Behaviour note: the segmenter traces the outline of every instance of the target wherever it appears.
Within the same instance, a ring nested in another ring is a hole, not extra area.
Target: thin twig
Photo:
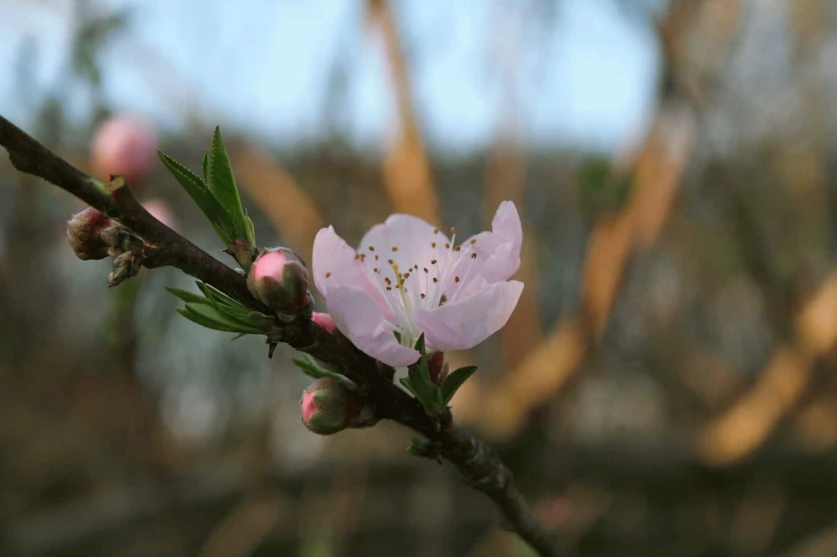
[[[380,370],[376,361],[361,352],[340,334],[333,335],[309,321],[298,320],[291,323],[276,323],[276,329],[282,341],[317,358],[356,383],[380,417],[393,420],[422,434],[439,449],[439,454],[458,468],[469,485],[487,495],[500,510],[506,527],[515,532],[544,557],[557,557],[566,554],[555,533],[538,522],[516,486],[511,473],[492,449],[463,430],[456,428],[449,417],[443,421],[446,425],[439,429],[416,400],[397,387]],[[149,248],[143,255],[143,265],[150,268],[166,266],[174,267],[220,290],[248,307],[267,311],[248,291],[244,276],[217,260],[153,217],[138,203],[127,187],[119,187],[111,191],[49,150],[12,123],[0,116],[0,143],[9,153],[12,163],[19,171],[40,177],[81,199],[93,207],[118,220],[141,237]]]

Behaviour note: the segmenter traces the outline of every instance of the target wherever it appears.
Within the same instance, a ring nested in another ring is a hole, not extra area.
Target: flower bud
[[[102,259],[110,255],[110,246],[107,240],[109,232],[118,226],[110,217],[93,208],[90,207],[74,215],[68,223],[67,232],[68,241],[74,252],[79,259],[86,260],[94,259],[95,260]]]
[[[294,313],[305,307],[308,303],[308,275],[304,261],[290,249],[280,247],[266,250],[258,257],[251,267],[248,276],[248,287],[253,296],[269,307],[284,313]]]
[[[91,148],[92,163],[96,173],[102,176],[117,175],[125,177],[129,181],[136,180],[144,176],[153,166],[157,142],[156,132],[150,124],[138,117],[126,115],[115,115],[107,119],[98,129],[93,140]]]
[[[324,329],[330,334],[333,334],[336,328],[334,321],[330,314],[327,313],[313,312],[311,318],[312,321],[319,326]]]
[[[354,424],[362,404],[353,385],[349,382],[329,377],[325,377],[317,380],[303,392],[300,402],[302,414],[302,422],[310,431],[322,435],[334,434]]]

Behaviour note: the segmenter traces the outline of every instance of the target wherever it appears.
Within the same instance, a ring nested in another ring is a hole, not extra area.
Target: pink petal
[[[363,262],[356,258],[357,254],[330,226],[319,231],[314,241],[312,259],[312,271],[317,288],[328,302],[330,290],[339,286],[355,286],[365,291],[383,311],[387,318],[394,318],[394,314],[387,301],[378,287],[371,282]]]
[[[419,311],[415,316],[415,322],[424,333],[428,344],[433,350],[444,351],[467,349],[480,343],[505,325],[517,304],[523,288],[523,283],[516,281],[492,283],[470,297],[449,303],[435,309]]]
[[[440,267],[446,259],[448,250],[445,246],[449,241],[448,237],[436,228],[418,217],[402,214],[390,215],[386,221],[371,228],[363,238],[358,251],[366,255],[366,266],[379,268],[381,276],[389,276],[394,280],[391,266],[387,261],[392,260],[399,268],[399,272],[406,273],[418,265],[420,270],[424,267],[433,268],[431,261],[435,259]],[[380,259],[375,259],[376,254]]]
[[[355,346],[368,355],[392,366],[405,366],[414,363],[420,354],[412,348],[400,345],[386,321],[382,310],[363,289],[353,286],[339,286],[330,289],[327,301],[329,311],[337,327]]]
[[[494,282],[506,280],[512,276],[519,268],[523,232],[520,218],[514,203],[510,201],[505,201],[500,204],[492,222],[492,233],[504,240],[486,262],[483,272],[487,282]]]

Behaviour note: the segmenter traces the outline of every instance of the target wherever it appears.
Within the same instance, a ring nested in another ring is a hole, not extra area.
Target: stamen
[[[368,248],[369,251],[373,251],[373,252],[375,251],[375,247],[371,245]]]
[[[331,272],[327,272],[325,275],[326,278],[330,278],[331,276]]]
[[[456,283],[459,283],[460,281],[460,277],[456,276],[454,280],[455,280]]]
[[[471,259],[475,259],[477,258],[477,254],[476,253],[472,253],[471,255]]]
[[[392,249],[393,252],[397,252],[398,251],[398,247],[397,246],[393,246]]]
[[[475,238],[470,240],[470,244],[474,245],[477,241]]]

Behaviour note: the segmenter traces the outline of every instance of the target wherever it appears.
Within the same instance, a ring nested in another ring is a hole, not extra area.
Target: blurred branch
[[[384,163],[384,180],[387,191],[396,212],[413,214],[433,224],[441,224],[438,202],[427,157],[415,113],[406,58],[400,41],[396,24],[387,0],[368,0],[367,7],[368,21],[378,25],[382,35],[396,101],[400,128],[395,143],[387,153]]]
[[[326,225],[315,204],[289,173],[266,153],[251,144],[231,144],[230,156],[239,179],[239,185],[250,197],[290,247],[301,253],[310,253],[316,233]]]
[[[830,276],[798,315],[794,325],[800,343],[796,344],[787,343],[776,349],[770,361],[753,387],[723,414],[705,427],[699,438],[698,444],[700,452],[707,461],[717,465],[728,465],[744,458],[760,447],[787,413],[797,405],[805,392],[817,358],[824,356],[837,344],[837,274]]]
[[[559,556],[565,553],[552,531],[537,522],[514,482],[511,472],[490,447],[453,425],[450,414],[443,418],[441,427],[427,415],[421,405],[381,373],[377,362],[361,352],[340,334],[332,335],[308,320],[301,319],[290,323],[276,323],[276,339],[313,356],[354,382],[380,417],[395,421],[424,435],[438,450],[440,454],[458,468],[469,485],[487,495],[497,506],[509,527],[544,557]],[[0,115],[0,145],[4,146],[17,170],[40,177],[72,194],[119,221],[144,239],[143,264],[148,267],[172,266],[220,290],[247,306],[267,312],[247,290],[245,277],[212,257],[150,215],[135,199],[128,188],[123,185],[109,190],[53,153]]]
[[[661,102],[655,122],[638,156],[632,165],[633,187],[629,201],[615,217],[606,217],[595,223],[588,242],[583,282],[582,311],[559,324],[511,373],[505,375],[488,394],[480,420],[494,436],[506,438],[519,429],[531,411],[548,400],[572,378],[598,340],[607,323],[627,266],[633,255],[651,248],[671,211],[678,187],[692,153],[698,129],[698,112],[701,105],[680,79],[671,78],[684,62],[681,52],[689,40],[710,43],[713,47],[705,59],[685,61],[697,68],[700,79],[687,81],[707,88],[710,84],[706,76],[719,65],[717,61],[735,31],[740,13],[737,1],[721,7],[717,2],[696,2],[677,0],[671,4],[658,29],[658,39],[663,50],[666,74],[661,92]]]

